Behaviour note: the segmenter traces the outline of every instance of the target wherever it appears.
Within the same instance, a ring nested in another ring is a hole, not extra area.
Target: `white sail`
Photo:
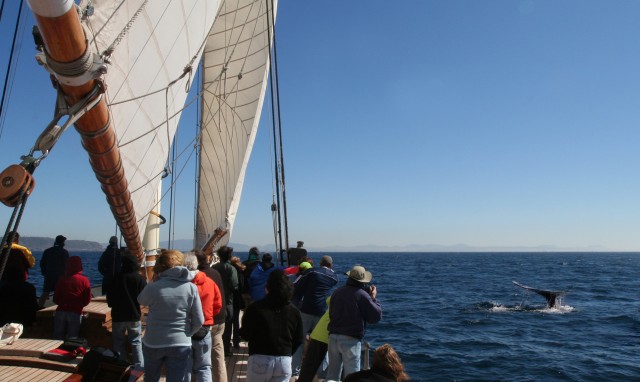
[[[273,13],[266,11],[270,1],[226,1],[222,4],[214,26],[208,38],[203,59],[204,72],[203,81],[201,149],[196,226],[196,248],[203,248],[217,228],[229,231],[215,246],[226,244],[231,233],[241,195],[245,171],[256,134],[265,93],[269,64],[269,43],[273,31],[269,31],[269,24],[273,25]]]
[[[226,220],[232,225],[242,186],[242,180],[257,127],[266,84],[269,38],[265,1],[171,0],[160,1],[138,0],[93,0],[94,13],[86,18],[89,42],[96,53],[111,51],[109,71],[105,77],[111,118],[116,134],[140,232],[144,234],[149,213],[157,203],[155,199],[184,103],[204,51],[204,74],[201,149],[201,161],[199,201],[204,207],[198,209],[198,240],[205,239]]]

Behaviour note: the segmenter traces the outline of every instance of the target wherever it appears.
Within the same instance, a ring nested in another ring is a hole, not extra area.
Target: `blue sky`
[[[491,246],[527,246],[552,245],[571,248],[597,245],[616,250],[640,250],[640,186],[638,148],[640,140],[640,1],[405,1],[392,4],[384,1],[343,1],[309,2],[282,0],[279,5],[277,37],[290,241],[304,240],[309,247],[373,244],[389,246],[416,244]],[[36,173],[37,185],[21,224],[23,235],[51,237],[63,232],[68,238],[104,241],[114,232],[114,222],[83,153],[75,130],[69,130]],[[0,168],[16,162],[29,149],[53,112],[54,98],[46,74],[34,65],[31,37],[26,35],[21,51],[21,62],[0,143]],[[270,207],[272,196],[269,112],[267,108],[248,170],[244,193],[232,241],[250,245],[273,243]],[[176,238],[191,238],[193,223],[193,179],[185,175],[179,188]],[[0,35],[9,36],[11,13],[11,5],[2,16]],[[5,69],[9,43],[0,43],[0,68]],[[3,208],[0,215],[6,223],[9,209]],[[185,115],[184,126],[193,118]]]

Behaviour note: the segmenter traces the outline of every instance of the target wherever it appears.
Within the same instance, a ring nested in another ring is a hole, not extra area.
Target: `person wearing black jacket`
[[[293,287],[291,282],[282,270],[277,269],[270,273],[266,284],[267,294],[263,299],[255,301],[248,306],[242,319],[240,334],[248,343],[249,356],[247,366],[247,381],[270,380],[288,381],[292,377],[291,356],[303,342],[304,338],[302,320],[299,310],[290,302],[293,292]]]
[[[114,349],[118,352],[121,359],[127,361],[126,342],[131,346],[132,352],[133,363],[136,368],[141,369],[144,367],[141,338],[142,331],[141,320],[141,310],[137,298],[139,294],[145,287],[147,283],[144,277],[140,275],[137,271],[139,267],[136,258],[131,255],[126,255],[121,258],[122,265],[120,273],[116,274],[110,289],[107,294],[107,303],[112,309],[111,313],[112,319],[112,336]]]
[[[227,313],[225,306],[225,292],[222,277],[218,271],[210,267],[212,256],[208,256],[199,250],[193,250],[198,262],[198,270],[204,273],[216,283],[222,295],[223,307],[218,314],[214,318],[214,323],[211,328],[212,346],[212,372],[214,381],[227,381],[227,377],[225,357],[223,335],[225,328],[225,324]]]
[[[24,281],[22,273],[7,273],[7,278],[0,282],[0,327],[7,323],[20,323],[27,327],[32,325],[36,320],[36,314],[38,307],[35,287],[31,283]]]
[[[118,239],[116,236],[112,236],[109,241],[109,244],[99,259],[98,268],[99,271],[103,277],[102,286],[102,294],[106,296],[115,276],[115,275],[119,273],[121,268],[121,255],[118,246]]]
[[[55,239],[53,247],[46,249],[43,253],[40,263],[41,272],[44,277],[43,289],[38,303],[40,307],[43,307],[48,298],[50,293],[54,291],[57,281],[65,274],[66,262],[69,257],[68,251],[64,248],[66,237],[62,235],[58,235]]]

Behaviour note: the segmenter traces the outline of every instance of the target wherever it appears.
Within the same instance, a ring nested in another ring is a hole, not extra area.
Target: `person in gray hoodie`
[[[176,250],[166,250],[161,252],[154,267],[154,273],[157,280],[147,285],[138,296],[138,303],[149,307],[145,333],[142,340],[145,370],[145,381],[160,381],[162,366],[166,367],[166,381],[185,381],[185,372],[191,355],[192,337],[204,323],[204,317],[197,287],[191,282],[195,274],[184,267],[184,255]]]

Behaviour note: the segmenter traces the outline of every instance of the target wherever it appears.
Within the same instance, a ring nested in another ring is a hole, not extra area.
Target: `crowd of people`
[[[373,275],[361,265],[353,265],[341,287],[330,256],[323,256],[317,268],[300,241],[288,254],[289,266],[275,264],[272,256],[252,247],[245,262],[233,255],[233,247],[223,246],[217,250],[218,262],[212,265],[213,254],[196,250],[185,253],[175,250],[162,250],[156,260],[153,279],[149,281],[139,273],[140,265],[135,257],[118,247],[118,239],[114,236],[99,260],[103,292],[111,309],[113,348],[120,357],[145,373],[145,381],[159,381],[164,369],[167,381],[227,381],[225,358],[237,351],[242,340],[248,343],[247,381],[288,381],[293,378],[301,382],[312,381],[315,377],[329,381],[401,381],[409,380],[397,354],[389,344],[375,349],[372,369],[361,371],[362,342],[367,325],[380,322],[383,309],[377,297],[377,289],[371,282]],[[12,298],[24,308],[1,309],[0,321],[32,323],[35,319],[35,311],[45,303],[51,291],[57,307],[54,322],[54,339],[78,337],[83,309],[91,300],[89,281],[82,273],[82,262],[79,256],[70,256],[64,248],[66,237],[58,235],[53,246],[44,252],[39,265],[45,280],[42,294],[38,300],[33,286],[27,282],[28,269],[36,265],[29,249],[19,245],[19,235],[11,233],[11,248],[0,285],[0,300]],[[141,304],[148,309],[143,333]]]

